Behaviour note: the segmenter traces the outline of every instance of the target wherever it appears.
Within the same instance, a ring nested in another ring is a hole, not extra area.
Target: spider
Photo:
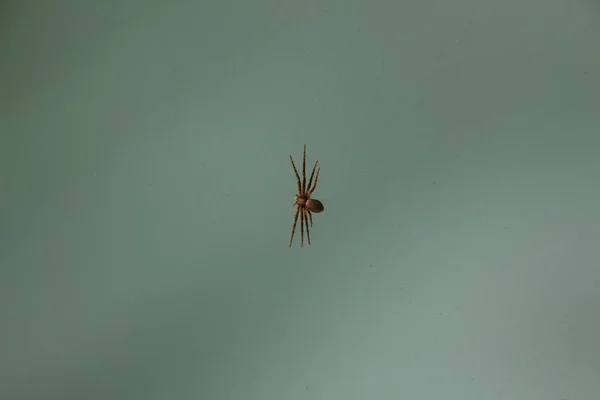
[[[312,217],[312,213],[321,213],[324,209],[323,204],[318,200],[311,197],[316,188],[320,170],[320,166],[317,170],[318,160],[315,162],[308,184],[306,182],[306,145],[304,145],[304,152],[302,170],[302,180],[301,180],[291,155],[290,158],[297,180],[298,188],[298,194],[295,195],[295,201],[293,205],[296,209],[289,246],[291,249],[297,222],[299,214],[300,215],[301,227],[301,247],[303,247],[304,239],[304,227],[306,223],[306,230],[309,246],[311,243],[310,238],[309,219],[311,228],[313,222]],[[315,177],[314,186],[313,183],[313,177]]]

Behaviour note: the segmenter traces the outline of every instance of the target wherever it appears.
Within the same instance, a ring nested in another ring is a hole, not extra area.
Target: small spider
[[[299,213],[301,222],[301,247],[303,247],[304,239],[304,227],[306,224],[306,230],[309,246],[311,243],[310,238],[309,219],[312,227],[312,213],[321,213],[324,209],[323,204],[318,200],[311,198],[312,195],[316,188],[320,170],[320,166],[317,170],[318,159],[315,163],[307,186],[306,181],[306,145],[304,145],[304,152],[302,170],[302,180],[301,180],[291,155],[290,158],[297,180],[298,188],[298,194],[295,195],[296,199],[293,205],[297,207],[294,219],[291,237],[289,245],[291,249]],[[316,169],[316,177],[313,185],[313,178],[315,174]]]

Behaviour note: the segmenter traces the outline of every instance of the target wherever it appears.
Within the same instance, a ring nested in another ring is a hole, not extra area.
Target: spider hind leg
[[[302,212],[300,213],[301,233],[301,247],[303,247],[304,241],[304,212]],[[300,210],[300,208],[297,209]]]
[[[290,249],[291,249],[294,236],[295,231],[298,218],[298,216],[300,209],[298,208],[297,207],[296,211],[293,224],[291,236],[289,244]]]
[[[308,220],[308,216],[309,211],[305,210],[303,210],[304,215],[304,219],[306,222],[306,230],[308,242],[309,246],[311,244],[310,233],[309,225]]]

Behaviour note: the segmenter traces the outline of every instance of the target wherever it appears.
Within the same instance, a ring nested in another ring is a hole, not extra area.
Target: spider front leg
[[[304,144],[303,162],[302,175],[302,190],[301,194],[303,195],[306,194],[307,189],[306,182],[306,144]]]
[[[317,186],[320,171],[320,167],[319,169],[318,167],[315,179],[314,184],[311,189],[309,186],[307,194],[309,196],[311,196],[313,192],[314,192]]]
[[[304,194],[303,193],[302,185],[300,177],[293,160],[292,156],[290,154],[290,159],[297,179],[298,190],[298,194],[300,195]]]
[[[313,167],[308,184],[306,188],[306,194],[310,194],[311,192],[311,187],[313,180],[314,175],[318,164],[318,160],[317,159]],[[313,190],[314,192],[314,189]]]

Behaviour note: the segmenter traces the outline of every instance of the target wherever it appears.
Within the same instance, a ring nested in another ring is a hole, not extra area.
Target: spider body
[[[306,198],[306,196],[300,196],[296,195],[296,205],[297,205],[304,208],[308,211],[316,213],[320,213],[324,210],[324,206],[323,205],[319,200],[315,199]]]
[[[302,178],[301,180],[291,155],[290,158],[297,180],[298,190],[295,201],[293,205],[296,209],[289,246],[292,246],[294,235],[298,218],[300,215],[301,235],[301,247],[303,247],[304,239],[304,228],[306,225],[308,244],[311,244],[310,236],[309,221],[312,228],[312,213],[321,213],[324,209],[324,205],[318,200],[311,197],[317,186],[320,168],[317,169],[318,159],[314,165],[307,185],[306,178],[306,145],[304,145],[304,150],[302,170]],[[313,176],[315,179],[313,185]]]

